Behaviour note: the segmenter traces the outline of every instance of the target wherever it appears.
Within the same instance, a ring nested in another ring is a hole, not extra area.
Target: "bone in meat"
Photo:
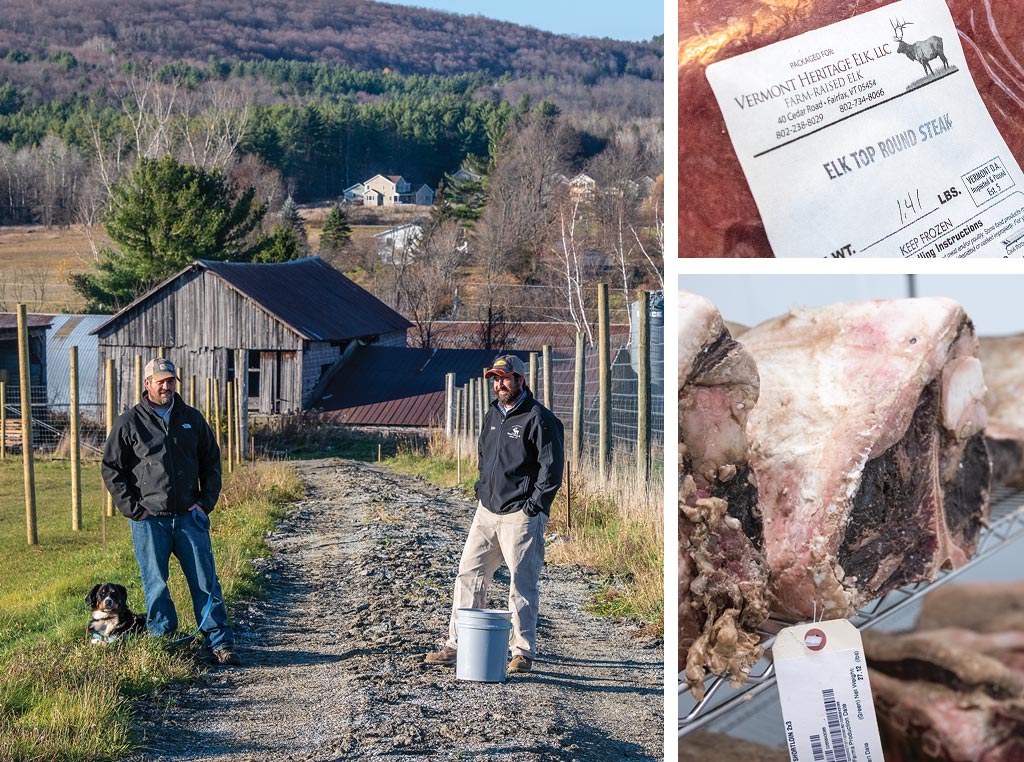
[[[747,467],[746,418],[757,399],[757,372],[748,354],[731,338],[714,306],[705,298],[683,292],[680,296],[680,462],[681,470],[679,567],[680,667],[696,701],[702,699],[706,673],[727,673],[738,683],[743,681],[762,654],[756,627],[767,618],[767,568],[757,546],[762,538],[755,480]]]
[[[981,526],[987,517],[990,463],[982,431],[985,421],[982,379],[972,324],[959,304],[946,298],[846,302],[821,308],[794,310],[744,333],[744,345],[756,361],[761,381],[760,401],[747,419],[751,466],[757,477],[759,502],[763,515],[765,553],[772,572],[775,609],[794,618],[850,616],[860,607],[892,589],[913,582],[933,579],[941,568],[962,566],[973,554]]]

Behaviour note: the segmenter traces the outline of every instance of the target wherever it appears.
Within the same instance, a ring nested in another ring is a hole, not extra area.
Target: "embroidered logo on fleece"
[[[508,436],[513,439],[521,439],[521,425],[514,425],[511,430],[507,432]]]

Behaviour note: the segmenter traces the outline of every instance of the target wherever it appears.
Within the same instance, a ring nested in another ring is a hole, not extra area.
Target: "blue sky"
[[[552,32],[582,36],[605,37],[622,40],[647,40],[664,31],[664,5],[662,0],[639,0],[624,3],[620,0],[386,0],[391,3],[429,8],[464,14],[476,14],[529,26]]]

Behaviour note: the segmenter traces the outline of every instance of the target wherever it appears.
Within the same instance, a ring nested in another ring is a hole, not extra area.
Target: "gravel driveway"
[[[422,666],[422,653],[440,647],[447,629],[452,581],[475,504],[452,491],[370,464],[332,459],[295,464],[308,491],[269,540],[274,554],[263,566],[267,597],[234,611],[243,668],[215,668],[191,687],[176,687],[137,707],[136,729],[144,739],[135,760],[267,760],[282,761],[391,758],[410,755],[439,759],[548,760],[655,760],[663,757],[663,653],[660,645],[632,638],[628,627],[599,619],[582,609],[595,583],[577,568],[545,567],[541,585],[540,653],[532,673],[511,677],[504,685],[456,681],[453,668]],[[500,571],[488,605],[506,608],[507,580]]]

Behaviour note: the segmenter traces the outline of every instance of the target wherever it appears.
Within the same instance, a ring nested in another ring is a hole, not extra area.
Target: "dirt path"
[[[417,479],[363,463],[331,460],[297,464],[308,491],[271,539],[274,555],[265,565],[268,597],[236,612],[239,650],[244,668],[215,668],[196,686],[175,689],[139,708],[138,731],[146,737],[136,760],[324,760],[422,755],[434,759],[470,759],[485,753],[494,760],[650,760],[663,758],[663,655],[660,646],[638,643],[623,626],[599,620],[581,608],[593,586],[579,570],[546,566],[542,580],[539,654],[533,672],[496,685],[456,681],[453,668],[422,666],[422,654],[439,646],[447,629],[452,579],[474,506],[471,501]],[[497,579],[488,604],[505,608],[507,577]]]

